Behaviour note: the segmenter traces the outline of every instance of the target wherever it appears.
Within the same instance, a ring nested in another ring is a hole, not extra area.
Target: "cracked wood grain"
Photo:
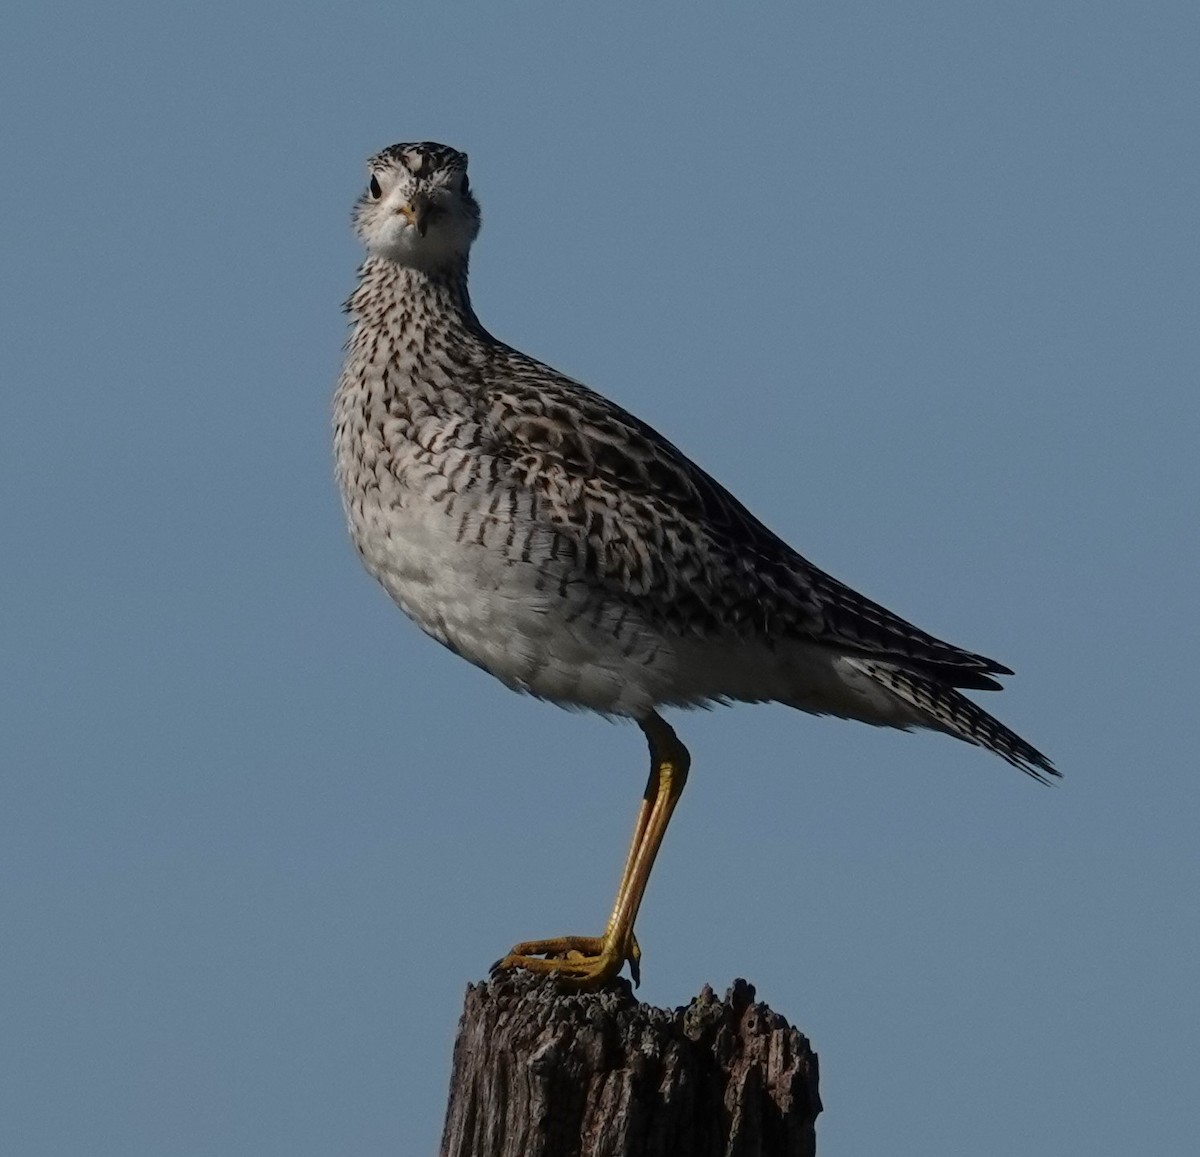
[[[442,1157],[807,1157],[815,1154],[815,1119],[820,1110],[817,1057],[804,1036],[755,997],[754,987],[739,979],[720,1000],[708,986],[688,1005],[671,1011],[639,1003],[624,980],[597,994],[564,993],[551,981],[515,974],[469,987],[455,1047],[450,1096],[441,1150]]]

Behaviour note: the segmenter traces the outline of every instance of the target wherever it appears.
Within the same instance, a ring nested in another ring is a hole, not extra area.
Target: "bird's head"
[[[371,255],[418,268],[431,269],[457,263],[465,257],[480,228],[480,209],[469,188],[466,154],[434,142],[396,144],[372,156],[367,164],[370,179],[354,210],[354,229]]]

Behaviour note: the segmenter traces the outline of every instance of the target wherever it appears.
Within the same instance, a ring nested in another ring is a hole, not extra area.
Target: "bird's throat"
[[[404,265],[381,257],[371,257],[361,266],[359,283],[347,302],[347,311],[360,323],[368,326],[381,325],[396,337],[411,326],[423,327],[435,318],[440,326],[459,324],[466,330],[478,330],[479,324],[471,305],[468,287],[468,267],[465,255],[453,264],[427,269]]]

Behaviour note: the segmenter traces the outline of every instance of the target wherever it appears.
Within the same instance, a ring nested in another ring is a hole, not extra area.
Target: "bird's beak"
[[[419,235],[425,237],[431,213],[432,202],[427,193],[417,192],[408,203],[400,207],[401,214],[415,227]]]

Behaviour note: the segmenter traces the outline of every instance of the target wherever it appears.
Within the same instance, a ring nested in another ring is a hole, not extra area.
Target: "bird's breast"
[[[554,701],[613,713],[639,715],[672,695],[678,667],[674,643],[634,605],[587,578],[580,566],[585,544],[547,510],[519,470],[508,469],[492,455],[470,398],[440,378],[416,377],[393,350],[386,358],[362,342],[352,348],[334,403],[336,473],[352,538],[364,564],[394,600],[425,632],[512,687]]]

